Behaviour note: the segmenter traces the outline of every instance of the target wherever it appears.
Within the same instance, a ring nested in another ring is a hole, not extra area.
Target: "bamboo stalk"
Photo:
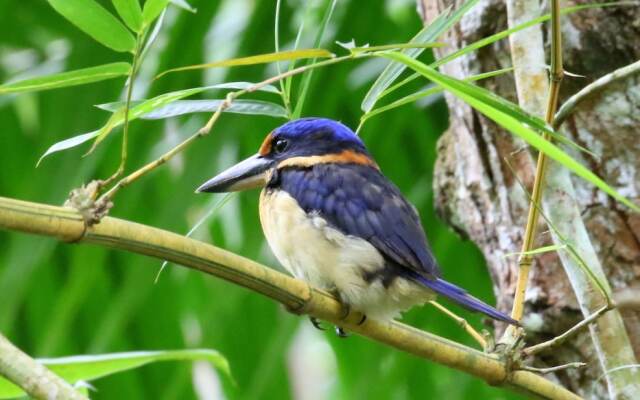
[[[327,293],[310,287],[305,283],[245,258],[208,244],[156,228],[106,216],[100,223],[87,228],[80,213],[72,209],[39,204],[0,197],[0,228],[54,237],[67,242],[92,244],[129,251],[172,262],[221,278],[266,296],[282,304],[290,311],[297,314],[305,314],[337,324],[348,330],[395,348],[478,377],[493,385],[500,385],[515,391],[540,398],[559,400],[581,398],[557,384],[531,372],[519,370],[509,371],[504,362],[495,355],[485,353],[397,322],[382,322],[368,319],[360,325],[361,314],[347,311],[337,300]]]
[[[517,320],[522,319],[526,289],[533,258],[529,253],[533,248],[537,230],[539,215],[537,204],[539,204],[542,197],[548,156],[541,152],[538,155],[533,189],[521,251],[522,255],[518,261],[519,271],[512,313],[512,317]],[[551,19],[551,61],[550,80],[545,116],[546,123],[552,124],[557,107],[560,87],[563,76],[562,53],[560,21],[560,9],[559,0],[552,0]],[[530,4],[521,4],[528,2],[508,1],[511,16],[519,11],[535,4],[534,10],[537,6],[537,1]],[[510,37],[512,48],[524,44],[517,41],[528,43],[530,39],[519,35],[514,35]],[[522,74],[523,65],[516,65],[517,76]],[[544,139],[551,140],[550,134],[544,133]],[[536,96],[536,92],[532,89],[528,95]],[[524,31],[520,33],[524,35],[528,31]],[[512,328],[509,333],[514,334]],[[517,60],[513,60],[515,66]],[[535,112],[540,110],[529,110]]]
[[[546,115],[547,122],[553,127],[555,107],[557,103],[559,81],[562,76],[562,59],[559,15],[560,11],[559,0],[552,0],[551,41],[551,68],[548,91],[547,91],[544,50],[541,30],[524,31],[510,36],[511,50],[519,102],[523,109],[538,115],[542,113],[542,101],[549,93]],[[558,163],[546,163],[544,154],[539,154],[537,172],[547,170],[546,174],[536,173],[536,180],[546,177],[546,194],[532,198],[529,216],[535,212],[535,221],[528,220],[527,230],[535,232],[535,226],[529,222],[537,222],[540,199],[546,215],[556,228],[551,230],[553,240],[556,245],[565,243],[562,238],[569,238],[574,249],[586,263],[591,272],[605,284],[604,290],[610,295],[611,291],[603,269],[584,225],[569,172]],[[586,321],[568,331],[569,336],[587,324],[598,360],[603,372],[621,366],[637,363],[620,314],[616,309],[605,314],[602,307],[606,300],[594,287],[574,257],[566,249],[557,251]],[[640,372],[628,369],[606,375],[608,392],[612,399],[632,399],[640,396]],[[531,19],[532,15],[539,12],[538,0],[508,0],[509,25],[513,26],[523,19]],[[521,310],[529,267],[524,270],[520,270],[519,290],[516,294],[519,304],[516,312]],[[509,329],[502,340],[508,342],[513,339],[514,331]],[[563,117],[573,106],[565,106],[558,115]],[[633,72],[631,68],[623,71],[628,75]],[[561,335],[556,339],[563,340],[568,336]],[[532,346],[537,351],[545,347]],[[525,243],[533,238],[525,236]],[[598,315],[590,324],[592,315]]]

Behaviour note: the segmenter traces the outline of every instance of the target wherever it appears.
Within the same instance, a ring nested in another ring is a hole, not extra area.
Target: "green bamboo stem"
[[[539,216],[538,205],[541,201],[544,184],[547,160],[546,154],[540,152],[538,156],[533,189],[521,251],[522,255],[518,261],[519,271],[512,313],[512,317],[517,320],[521,320],[523,314],[526,289],[533,258],[530,252],[533,248],[536,235]],[[563,76],[562,50],[560,22],[560,7],[559,0],[551,0],[551,64],[549,89],[545,117],[547,123],[552,124],[557,107],[560,87]],[[545,132],[544,139],[551,140],[550,135]]]
[[[307,284],[250,260],[214,246],[163,230],[107,216],[99,223],[90,227],[86,226],[81,215],[73,209],[52,206],[0,197],[0,228],[54,237],[67,242],[93,244],[133,252],[176,263],[226,280],[266,296],[282,304],[290,311],[297,314],[306,314],[339,325],[348,330],[395,348],[478,377],[493,385],[499,385],[538,398],[559,400],[580,398],[568,390],[536,374],[523,370],[509,371],[504,362],[495,355],[485,353],[397,322],[381,322],[370,319],[359,325],[362,315],[356,312],[350,312],[328,293],[312,288]]]

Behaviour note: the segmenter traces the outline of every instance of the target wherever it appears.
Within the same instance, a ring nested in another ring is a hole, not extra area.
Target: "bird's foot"
[[[315,317],[310,316],[309,319],[311,323],[314,327],[315,328],[322,331],[326,330],[321,324],[321,322]]]
[[[342,327],[336,326],[335,328],[335,332],[338,337],[341,338],[345,338],[349,337],[349,335]]]
[[[336,325],[335,329],[336,335],[340,338],[345,338],[349,337],[349,334],[341,327]],[[367,316],[363,314],[360,320],[357,324],[359,326],[365,323],[367,319]]]

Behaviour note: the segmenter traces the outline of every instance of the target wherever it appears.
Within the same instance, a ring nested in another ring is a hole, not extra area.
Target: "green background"
[[[228,358],[237,386],[219,376],[223,396],[234,399],[322,399],[513,398],[511,394],[471,377],[356,336],[338,340],[330,329],[324,333],[310,329],[307,319],[291,315],[264,297],[194,271],[170,264],[154,285],[160,262],[140,256],[88,246],[60,244],[54,240],[1,231],[0,236],[0,331],[32,356],[43,357],[123,351],[203,347],[217,349]],[[119,163],[121,129],[104,142],[95,153],[83,158],[87,145],[50,156],[36,169],[36,161],[49,146],[62,139],[99,128],[109,115],[92,105],[120,100],[124,79],[53,91],[0,97],[0,196],[61,205],[70,190],[92,179],[109,177]],[[192,0],[196,15],[170,6],[161,34],[144,64],[134,99],[146,98],[169,91],[229,81],[257,81],[276,74],[273,65],[173,74],[151,84],[153,74],[172,67],[273,51],[275,1],[225,0]],[[481,256],[472,244],[455,236],[436,216],[433,207],[432,178],[437,139],[447,125],[447,109],[441,97],[420,104],[407,106],[371,119],[360,133],[384,172],[418,208],[445,277],[491,303],[491,284]],[[185,234],[219,198],[193,194],[194,188],[221,169],[255,152],[266,133],[286,121],[268,117],[225,114],[211,133],[173,161],[118,194],[111,215]],[[101,46],[58,15],[45,1],[0,1],[0,82],[30,74],[44,74],[131,59]],[[422,27],[413,1],[339,1],[322,46],[340,52],[334,41],[379,44],[406,42]],[[341,64],[314,72],[302,116],[327,116],[355,128],[361,115],[360,102],[385,62],[377,60]],[[195,388],[215,382],[207,366],[184,363],[157,364],[96,381],[92,399],[152,398],[159,399],[198,398]],[[257,192],[233,196],[194,236],[277,268],[258,225]],[[129,171],[155,158],[203,125],[206,115],[201,114],[161,121],[134,121],[130,127]],[[450,320],[426,306],[405,314],[404,322],[469,345],[473,342]],[[305,11],[305,1],[283,1],[280,30],[282,47],[290,49]],[[301,47],[311,47],[326,1],[312,1]],[[454,308],[480,328],[482,318]],[[206,92],[198,98],[223,98],[223,92]],[[279,102],[277,95],[259,94],[252,97]],[[402,94],[421,88],[426,82],[419,82]],[[102,2],[112,12],[111,2]]]

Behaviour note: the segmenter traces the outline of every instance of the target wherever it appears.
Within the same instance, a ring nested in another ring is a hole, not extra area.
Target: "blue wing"
[[[463,289],[440,278],[441,273],[433,256],[416,211],[404,198],[397,188],[376,169],[368,166],[355,164],[317,164],[310,168],[300,169],[293,168],[280,171],[278,179],[281,189],[287,191],[307,213],[316,212],[339,230],[353,236],[363,238],[375,246],[387,260],[389,266],[400,269],[405,276],[444,296],[470,310],[480,312],[499,320],[518,325],[512,318],[470,295]]]
[[[310,168],[301,169],[293,168],[280,171],[279,176],[280,188],[288,192],[306,212],[317,212],[332,225],[343,232],[367,240],[382,253],[385,258],[398,265],[414,271],[423,276],[432,278],[442,276],[430,249],[418,215],[413,206],[408,203],[395,185],[388,180],[377,170],[369,166],[356,164],[318,164]]]

